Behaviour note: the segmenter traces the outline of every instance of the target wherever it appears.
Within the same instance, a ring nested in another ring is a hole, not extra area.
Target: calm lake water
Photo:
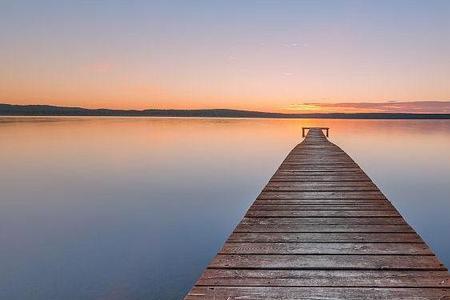
[[[450,121],[307,120],[138,118],[22,118],[2,117],[0,124],[0,299],[180,299],[189,289],[218,250],[292,147],[301,140],[301,126],[330,126],[330,138],[354,158],[388,197],[411,225],[416,229],[446,265],[450,267]]]

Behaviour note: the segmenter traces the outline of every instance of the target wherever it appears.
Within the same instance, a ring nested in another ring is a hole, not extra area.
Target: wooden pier
[[[320,128],[311,128],[303,141],[291,151],[214,259],[210,263],[185,299],[371,299],[450,299],[450,275],[445,267],[364,172],[345,152],[328,140]]]

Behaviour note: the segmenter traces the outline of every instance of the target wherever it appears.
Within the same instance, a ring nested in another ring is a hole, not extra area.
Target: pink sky
[[[131,109],[160,108],[190,109],[203,108],[224,108],[284,112],[302,109],[322,111],[448,112],[448,104],[435,101],[450,101],[450,1],[288,1],[280,5],[275,1],[231,1],[146,1],[140,2],[114,1],[41,1],[8,1],[0,3],[0,102],[16,104],[46,104],[95,108],[101,107]]]

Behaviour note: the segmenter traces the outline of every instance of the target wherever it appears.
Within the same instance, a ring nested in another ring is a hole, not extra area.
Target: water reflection
[[[0,251],[0,299],[178,299],[188,290],[289,151],[300,139],[302,126],[330,126],[330,138],[352,156],[369,174],[406,218],[446,264],[450,266],[450,241],[448,237],[450,202],[450,121],[304,120],[202,119],[149,118],[0,118],[0,241],[3,246]]]

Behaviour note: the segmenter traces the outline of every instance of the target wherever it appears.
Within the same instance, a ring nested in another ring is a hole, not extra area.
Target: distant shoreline
[[[66,107],[46,105],[22,105],[0,104],[0,116],[98,116],[153,117],[184,117],[188,118],[195,117],[224,118],[267,118],[290,119],[450,119],[450,114],[431,114],[409,113],[277,113],[227,109],[195,109],[191,110],[169,109],[122,110],[108,109],[90,109],[78,107]]]

